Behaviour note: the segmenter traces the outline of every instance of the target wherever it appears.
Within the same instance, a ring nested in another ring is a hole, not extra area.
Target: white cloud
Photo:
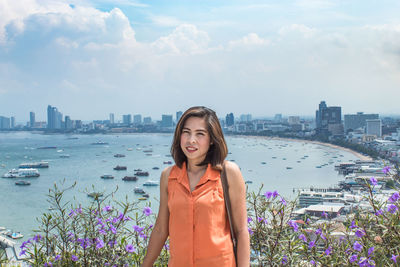
[[[296,35],[300,35],[299,34],[305,38],[310,38],[314,36],[316,32],[316,29],[311,28],[301,24],[293,24],[291,25],[282,27],[279,31],[279,34],[282,36]]]
[[[187,24],[182,24],[175,29],[170,35],[162,37],[155,41],[152,45],[158,52],[178,54],[183,53],[188,54],[192,54],[201,53],[205,52],[208,46],[210,39],[207,33],[198,29],[195,25]]]
[[[175,17],[158,15],[151,15],[149,18],[155,25],[165,27],[175,27],[184,23]]]
[[[266,39],[261,38],[255,33],[249,33],[249,34],[245,36],[238,40],[232,41],[230,41],[228,45],[228,49],[230,49],[240,47],[262,46],[265,46],[270,44],[270,41]]]

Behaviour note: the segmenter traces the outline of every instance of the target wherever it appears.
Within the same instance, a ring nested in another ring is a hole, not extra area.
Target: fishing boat
[[[286,169],[294,169],[291,167],[286,167]]]
[[[124,166],[117,165],[117,166],[112,169],[119,171],[120,170],[127,170],[127,168],[128,167]]]
[[[154,170],[158,170],[160,168],[158,167],[153,167],[152,169]]]
[[[21,180],[14,183],[17,185],[23,185],[21,186],[31,185],[31,183],[27,181],[25,181]]]
[[[133,174],[136,176],[149,176],[149,173],[145,171],[138,171]]]
[[[135,176],[126,176],[122,178],[122,180],[127,181],[136,181],[139,179]]]
[[[149,180],[147,181],[142,185],[145,186],[157,186],[160,184],[156,181]]]
[[[115,154],[114,157],[119,158],[125,157],[125,155],[123,154]]]
[[[136,187],[135,186],[134,193],[139,194],[144,194],[145,192],[142,188]]]
[[[105,174],[100,177],[103,179],[114,179],[114,176],[113,176],[109,174]]]

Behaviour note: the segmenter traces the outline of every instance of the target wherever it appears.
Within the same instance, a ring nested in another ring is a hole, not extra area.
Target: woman
[[[227,155],[227,148],[219,121],[214,111],[205,107],[192,107],[185,112],[177,124],[171,149],[171,154],[175,161],[176,165],[165,169],[161,174],[160,185],[160,204],[158,216],[150,238],[147,253],[141,267],[152,267],[169,235],[170,252],[169,267],[175,267],[217,267],[228,266],[249,267],[250,255],[249,235],[247,225],[246,196],[244,180],[237,165],[228,161],[224,161]],[[225,164],[232,210],[233,227],[237,240],[237,264],[235,260],[228,217],[226,212],[220,174],[223,164]]]

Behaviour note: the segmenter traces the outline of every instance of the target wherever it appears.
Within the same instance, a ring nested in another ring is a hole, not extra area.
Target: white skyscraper
[[[369,135],[374,135],[378,137],[381,137],[382,135],[382,123],[380,119],[368,119],[370,120],[366,120],[366,134]]]

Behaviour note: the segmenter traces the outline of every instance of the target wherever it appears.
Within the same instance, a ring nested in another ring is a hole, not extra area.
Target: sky
[[[157,120],[164,114],[172,114],[195,105],[203,105],[214,109],[221,118],[232,111],[236,116],[249,113],[254,116],[272,116],[277,113],[285,115],[314,115],[320,101],[325,100],[328,106],[342,106],[342,114],[353,114],[360,111],[367,113],[400,114],[400,0],[262,0],[209,0],[187,1],[93,0],[72,1],[50,0],[0,0],[0,116],[15,116],[18,122],[29,121],[29,111],[35,111],[37,121],[45,121],[47,105],[55,106],[65,115],[82,120],[107,119],[112,112],[119,121],[123,114],[141,114]]]

